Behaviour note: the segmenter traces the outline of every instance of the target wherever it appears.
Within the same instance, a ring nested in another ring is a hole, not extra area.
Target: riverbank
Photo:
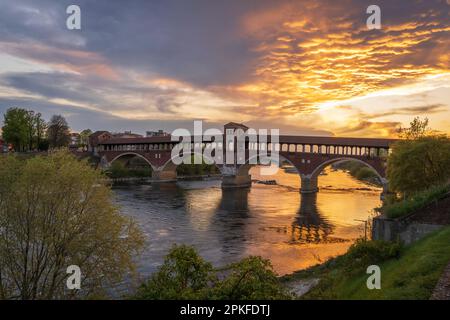
[[[332,168],[339,170],[343,170],[349,173],[353,177],[358,180],[369,184],[373,186],[381,187],[382,185],[380,180],[376,172],[365,165],[356,161],[342,161],[332,164]]]
[[[177,176],[176,180],[155,180],[151,178],[153,177],[132,177],[112,178],[108,178],[108,182],[109,181],[113,183],[138,183],[142,182],[146,183],[159,182],[166,182],[179,181],[177,180],[183,181],[204,181],[220,179],[223,176],[220,174],[210,174],[206,175],[202,175],[182,176]]]
[[[429,299],[450,260],[450,225],[408,246],[402,247],[398,243],[376,241],[360,242],[351,247],[348,253],[330,260],[325,263],[282,277],[281,281],[287,286],[292,288],[293,283],[299,285],[306,283],[312,283],[308,291],[301,295],[300,299]],[[369,275],[365,273],[368,265],[379,265],[381,272],[381,290],[369,290],[366,285],[366,281]]]

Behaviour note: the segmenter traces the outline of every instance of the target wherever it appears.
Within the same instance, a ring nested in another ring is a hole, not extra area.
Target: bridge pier
[[[168,181],[177,180],[177,175],[176,170],[154,170],[152,173],[152,180],[159,181]]]
[[[305,175],[300,175],[301,177],[301,185],[300,192],[303,194],[307,194],[314,193],[318,192],[318,180],[317,176]]]
[[[222,178],[222,188],[226,189],[228,188],[249,187],[250,187],[252,182],[251,180],[251,176],[247,173],[245,174],[227,175],[223,175]]]

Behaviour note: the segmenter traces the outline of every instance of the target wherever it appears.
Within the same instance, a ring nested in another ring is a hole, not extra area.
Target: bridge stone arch
[[[344,156],[342,155],[336,156],[330,159],[322,160],[318,162],[300,159],[296,154],[288,152],[280,152],[279,155],[278,165],[285,161],[289,162],[296,169],[301,181],[301,186],[300,191],[304,194],[314,193],[318,192],[318,177],[324,168],[334,163],[341,161],[355,161],[363,164],[375,172],[383,187],[383,194],[388,191],[388,181],[385,176],[385,169],[382,163],[379,159],[359,159],[358,157]],[[257,156],[255,156],[248,159],[245,164],[240,165],[235,176],[242,176],[240,177],[248,176],[251,182],[249,171],[254,165],[248,163]]]
[[[256,155],[251,157],[247,158],[245,163],[236,166],[236,171],[230,173],[234,173],[227,179],[232,181],[226,182],[232,186],[235,184],[242,183],[242,181],[248,181],[246,185],[251,185],[251,176],[249,172],[252,167],[257,166],[261,166],[261,164],[251,164],[252,160],[257,159],[259,155]],[[296,170],[300,178],[301,174],[300,168],[296,164],[295,159],[290,159],[289,155],[283,154],[279,154],[278,162],[272,159],[272,164],[277,164],[278,166],[284,161],[290,163]],[[224,181],[226,180],[226,176],[224,176]],[[266,177],[270,178],[270,174]]]
[[[369,163],[370,159],[366,160],[361,159],[353,157],[349,157],[341,156],[324,161],[319,164],[315,167],[311,173],[302,176],[302,193],[312,193],[318,191],[318,178],[321,172],[328,166],[334,163],[342,161],[355,161],[364,165],[372,170],[376,174],[380,181],[382,185],[383,189],[383,194],[388,191],[388,181],[385,174],[385,169],[379,161],[373,163]]]
[[[222,187],[232,187],[247,186],[251,184],[251,178],[248,173],[251,166],[249,157],[253,151],[259,152],[263,150],[267,151],[276,152],[280,155],[280,160],[285,160],[291,163],[299,172],[301,179],[301,191],[304,193],[317,191],[317,177],[322,169],[327,165],[342,160],[358,160],[372,168],[383,178],[386,185],[384,170],[385,158],[389,152],[391,144],[396,141],[391,139],[338,137],[290,136],[280,135],[276,140],[272,141],[272,136],[260,141],[258,137],[254,139],[249,139],[245,149],[247,161],[244,165],[238,165],[216,164],[223,176]],[[134,138],[110,138],[99,141],[93,152],[101,157],[106,166],[120,157],[130,154],[144,158],[152,167],[155,179],[165,180],[170,179],[176,179],[176,166],[173,162],[171,152],[176,145],[183,141],[174,140],[168,135]],[[230,130],[234,132],[235,128],[243,128],[244,132],[248,128],[240,124],[230,123],[225,125],[223,138],[227,137]],[[190,143],[192,148],[197,147],[200,140],[193,136],[194,144]],[[207,148],[210,140],[206,141],[202,138],[202,148]],[[241,156],[235,152],[236,159]],[[189,154],[195,154],[193,149]],[[224,156],[226,150],[222,150]]]
[[[252,167],[257,166],[261,166],[261,164],[250,164],[251,161],[258,158],[257,154],[247,159],[245,163],[238,166],[237,173],[240,174],[248,174],[249,171]],[[295,167],[299,175],[301,174],[300,168],[296,165],[295,160],[296,159],[290,159],[290,157],[286,155],[280,154],[279,155],[278,161],[274,161],[272,158],[272,163],[275,163],[279,165],[284,161],[286,161],[290,163],[293,167]]]
[[[314,170],[311,174],[311,176],[316,176],[316,177],[322,172],[324,168],[334,163],[336,163],[342,161],[355,161],[359,163],[363,164],[368,167],[375,172],[378,178],[382,181],[385,179],[385,173],[383,169],[379,167],[376,167],[368,162],[357,158],[347,157],[338,157],[340,158],[336,158],[325,161],[314,169]]]

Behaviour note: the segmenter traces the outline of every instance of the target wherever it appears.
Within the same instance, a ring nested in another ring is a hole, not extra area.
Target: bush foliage
[[[237,263],[232,264],[220,270],[214,269],[210,263],[202,259],[193,248],[185,245],[180,245],[172,248],[159,269],[150,279],[141,285],[135,297],[137,299],[235,299],[239,300],[254,299],[285,299],[289,297],[285,290],[281,285],[268,260],[253,256],[244,259]]]
[[[36,299],[75,298],[100,296],[135,270],[133,256],[139,252],[143,242],[142,234],[132,220],[121,215],[113,204],[111,190],[105,183],[103,175],[84,161],[80,161],[67,152],[57,151],[44,156],[31,157],[22,160],[14,156],[0,157],[0,238],[0,299]],[[65,281],[67,277],[66,268],[71,265],[78,265],[82,271],[81,290],[67,290]]]
[[[396,143],[393,146],[392,152],[388,160],[387,174],[391,190],[400,193],[405,196],[409,196],[424,190],[450,182],[450,139],[444,136],[428,136],[419,138],[415,140],[403,140]]]
[[[386,203],[378,210],[385,215],[390,218],[396,218],[404,216],[422,208],[439,199],[449,192],[450,192],[450,185],[446,185],[442,186],[436,186],[424,191],[415,193],[409,197],[402,200],[390,203]]]

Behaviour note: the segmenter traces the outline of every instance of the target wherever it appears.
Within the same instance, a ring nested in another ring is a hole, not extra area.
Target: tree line
[[[61,115],[53,115],[48,123],[44,120],[41,113],[26,109],[13,107],[8,109],[4,115],[2,131],[3,140],[13,145],[13,149],[18,152],[35,151],[43,151],[54,148],[66,147],[71,143],[70,132],[70,128],[65,118]],[[92,131],[88,129],[80,132],[80,146],[87,146],[87,140]]]

